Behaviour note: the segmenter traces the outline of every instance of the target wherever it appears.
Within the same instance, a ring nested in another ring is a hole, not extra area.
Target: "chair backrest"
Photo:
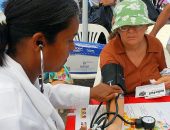
[[[170,68],[170,55],[167,48],[164,47],[164,52],[166,63],[168,68]]]
[[[102,32],[104,34],[106,39],[106,44],[108,41],[109,33],[108,32],[103,26],[96,24],[88,24],[88,42],[97,43],[100,35]],[[82,24],[79,24],[79,28],[78,33],[74,38],[75,41],[82,41],[83,34],[82,33],[83,28]]]
[[[97,72],[94,82],[93,87],[94,87],[103,81],[102,80],[102,79],[100,65],[100,56],[98,62]]]

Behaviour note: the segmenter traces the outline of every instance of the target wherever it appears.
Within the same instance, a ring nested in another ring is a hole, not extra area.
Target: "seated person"
[[[156,38],[145,34],[146,29],[147,31],[148,26],[155,23],[148,18],[148,13],[146,5],[140,0],[126,0],[119,3],[115,8],[115,22],[112,28],[112,33],[111,38],[108,44],[104,48],[101,53],[100,58],[100,67],[102,68],[104,65],[112,63],[118,64],[122,66],[124,71],[125,83],[126,88],[128,93],[134,93],[137,86],[149,84],[151,79],[157,80],[162,77],[160,73],[166,66],[163,48],[161,42]],[[116,119],[113,125],[109,126],[108,130],[117,129],[115,130],[121,129],[121,123],[120,119]],[[119,114],[123,114],[123,99],[119,99]],[[115,112],[115,102],[116,101],[112,100],[110,110]],[[114,126],[116,122],[118,125]]]
[[[53,85],[61,83],[72,84],[73,84],[73,80],[71,78],[68,70],[66,65],[64,65],[62,69],[58,72],[48,72],[44,73],[44,82],[49,83],[51,83]]]
[[[163,48],[161,43],[157,38],[150,36],[146,34],[145,33],[149,25],[153,24],[154,22],[149,19],[147,13],[146,5],[140,0],[136,0],[130,1],[131,0],[127,0],[122,2],[116,7],[116,20],[112,30],[114,34],[111,38],[110,42],[105,46],[101,53],[100,58],[100,64],[101,68],[105,65],[111,63],[119,64],[123,67],[125,79],[125,83],[127,88],[127,92],[130,93],[134,93],[136,87],[139,86],[149,84],[151,79],[155,79],[156,80],[160,78],[161,77],[160,73],[166,66],[166,65]]]
[[[106,28],[106,29],[109,33],[111,32],[113,16],[114,8],[117,2],[117,0],[87,0],[89,1],[88,14],[88,22],[94,24],[98,24]],[[104,33],[101,33],[98,40],[98,43],[105,44],[106,44],[106,39]],[[106,7],[104,8],[99,6],[102,6],[101,5]]]

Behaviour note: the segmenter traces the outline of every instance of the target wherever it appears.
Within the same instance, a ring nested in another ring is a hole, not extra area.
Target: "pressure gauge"
[[[141,118],[143,126],[145,129],[153,129],[155,125],[155,118],[154,118],[150,116],[145,116]]]

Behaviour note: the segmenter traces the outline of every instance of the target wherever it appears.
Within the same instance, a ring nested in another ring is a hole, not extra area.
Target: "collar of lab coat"
[[[22,87],[34,105],[39,112],[43,117],[45,120],[49,120],[48,119],[52,114],[54,112],[54,108],[46,97],[31,83],[28,77],[20,64],[15,61],[7,55],[5,55],[5,64],[6,64],[4,68],[5,69],[8,71],[11,71],[8,73],[12,73],[19,81]]]

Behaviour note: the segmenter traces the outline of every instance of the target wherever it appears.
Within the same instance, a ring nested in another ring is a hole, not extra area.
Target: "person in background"
[[[67,67],[65,64],[59,72],[48,72],[44,73],[44,82],[47,83],[52,83],[50,84],[55,85],[59,83],[73,84],[73,80],[72,80]]]
[[[110,6],[112,8],[113,14],[113,16],[115,12],[114,11],[115,5],[123,0],[89,0],[90,6],[100,7],[99,6],[99,4],[102,4],[104,6]],[[114,16],[113,19],[112,23],[114,23]]]
[[[77,33],[79,22],[78,17],[78,8],[76,3],[72,0],[7,0],[4,5],[4,19],[0,23],[0,106],[1,104],[0,113],[0,129],[3,130],[64,130],[64,124],[61,118],[55,108],[69,108],[84,107],[88,105],[91,98],[101,101],[105,101],[114,97],[114,93],[120,93],[123,91],[117,86],[113,86],[111,87],[105,84],[100,84],[93,88],[64,84],[59,84],[53,87],[49,84],[43,84],[42,80],[37,80],[39,76],[43,74],[43,72],[56,72],[60,70],[66,62],[69,55],[69,51],[73,50],[74,48],[73,38]]]
[[[80,10],[79,0],[74,0],[77,4],[77,5]]]
[[[110,6],[111,10],[112,8],[113,15],[114,13],[114,9],[115,5],[120,1],[118,0],[89,0],[89,3],[91,7],[99,7],[100,3],[101,4],[104,6]],[[113,16],[112,23],[114,23],[114,18]],[[109,31],[108,29],[106,29],[110,32],[110,28]]]
[[[170,4],[167,4],[159,16],[151,32],[150,31],[150,35],[155,36],[156,36],[159,31],[167,22],[170,17]]]
[[[116,6],[117,0],[87,0],[89,1],[88,10],[88,22],[94,24],[98,24],[102,26],[110,33],[111,32],[113,17],[113,12],[115,4]],[[102,33],[101,33],[98,40],[98,43],[105,44],[106,44],[106,39],[104,34]]]
[[[161,78],[161,74],[160,73],[163,69],[167,67],[166,65],[163,48],[161,42],[156,38],[146,34],[145,33],[149,25],[155,24],[148,17],[148,13],[147,8],[144,2],[140,0],[124,0],[118,4],[115,8],[115,23],[112,28],[112,32],[109,43],[105,46],[100,55],[100,66],[101,68],[106,65],[111,63],[115,64],[119,64],[123,68],[125,81],[126,91],[127,94],[134,94],[136,86],[140,86],[150,84],[150,80],[153,79],[157,80]],[[110,130],[117,129],[115,130],[121,129],[121,120],[116,118],[117,121],[108,128]],[[120,114],[123,114],[123,99],[119,99],[120,109]],[[115,100],[112,100],[110,109],[115,112]],[[119,124],[120,127],[115,126],[116,122]],[[168,89],[168,86],[165,88]]]
[[[170,4],[167,4],[159,16],[153,28],[150,33],[150,35],[156,37],[156,36],[159,31],[167,22],[170,17]],[[162,82],[166,83],[166,86],[170,86],[170,76],[168,75],[164,75],[166,76],[163,76],[159,79],[158,79],[156,83],[159,84],[160,83],[164,83]]]
[[[101,3],[105,6],[114,6],[116,4],[117,0],[89,0],[90,5],[93,6],[99,6],[100,2]]]

